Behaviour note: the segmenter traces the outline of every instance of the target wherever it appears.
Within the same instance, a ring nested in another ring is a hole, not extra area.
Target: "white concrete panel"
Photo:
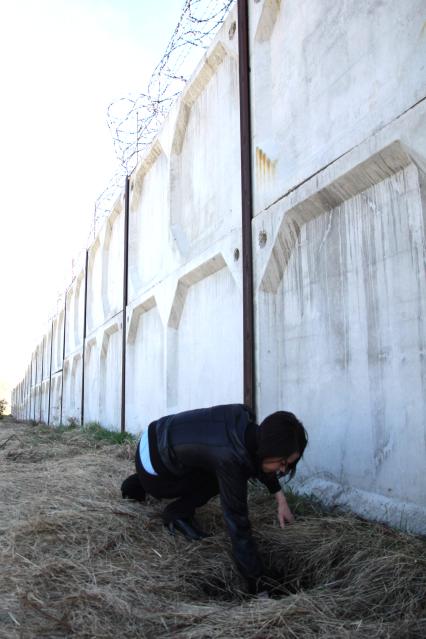
[[[425,97],[426,77],[426,40],[424,26],[426,19],[426,3],[422,0],[364,0],[360,2],[336,2],[332,0],[288,0],[281,2],[279,12],[271,10],[280,3],[265,1],[252,5],[253,132],[255,153],[254,171],[255,209],[256,214],[306,179],[352,148]]]
[[[33,396],[32,417],[35,421],[39,421],[39,410],[40,394],[40,390],[39,386],[36,386],[34,390]]]
[[[151,421],[165,414],[164,351],[164,328],[157,307],[155,306],[141,314],[138,318],[134,333],[129,340],[127,348],[126,413],[126,430],[135,433],[145,430]]]
[[[48,379],[50,374],[51,347],[52,333],[50,328],[46,336],[44,354],[43,370],[44,374],[44,379]]]
[[[84,273],[81,273],[77,278],[75,286],[74,302],[73,307],[73,321],[74,343],[75,348],[82,346],[84,323],[84,300],[85,290],[84,292],[85,284]]]
[[[49,387],[49,381],[44,381],[42,386],[42,390],[41,413],[41,418],[40,418],[42,422],[47,423],[48,417],[48,409]]]
[[[36,350],[36,381],[37,385],[41,382],[42,378],[42,371],[43,349],[43,341],[42,339],[39,345]]]
[[[76,419],[79,423],[81,415],[81,404],[82,382],[82,360],[81,355],[76,355],[73,359],[72,364],[70,386],[70,397],[68,418],[69,417]]]
[[[87,333],[91,332],[102,323],[104,317],[102,297],[102,256],[99,241],[96,241],[89,254],[88,267],[88,287],[87,310]]]
[[[52,377],[51,391],[50,416],[50,424],[55,425],[59,425],[60,421],[60,408],[61,396],[62,374],[60,373]]]
[[[228,269],[224,267],[194,284],[187,289],[183,308],[177,328],[170,327],[168,337],[168,409],[183,410],[220,403],[239,402],[242,397],[242,298]]]
[[[57,369],[57,354],[59,346],[58,345],[58,319],[56,316],[53,321],[51,351],[49,356],[52,373],[55,373]]]
[[[40,382],[44,380],[47,376],[45,367],[45,363],[46,353],[45,353],[47,346],[47,337],[48,336],[44,335],[40,344],[39,351],[39,380]]]
[[[105,235],[105,239],[102,250],[103,254],[103,268],[102,289],[104,313],[106,317],[111,317],[122,308],[123,302],[123,232],[124,216],[120,207],[119,211],[115,210],[108,220]]]
[[[64,312],[62,309],[57,317],[57,319],[54,334],[53,350],[52,355],[52,371],[53,373],[62,369],[63,357],[64,319]]]
[[[160,146],[156,145],[152,156],[146,166],[142,165],[143,170],[137,173],[133,183],[134,185],[131,203],[129,226],[129,267],[130,299],[134,299],[140,291],[160,276],[164,271],[166,263],[168,239],[166,221],[168,217],[168,162]]]
[[[120,430],[120,425],[121,405],[120,401],[121,397],[121,363],[122,341],[121,332],[116,324],[109,328],[106,332],[103,339],[100,361],[100,405],[99,420],[103,426],[115,430]]]
[[[99,421],[100,417],[99,404],[99,353],[97,344],[95,340],[90,340],[86,346],[85,365],[85,377],[84,400],[84,419],[85,423]]]
[[[239,129],[238,90],[238,64],[236,59],[228,54],[220,43],[214,51],[213,61],[204,65],[183,99],[171,161],[171,232],[182,256],[188,255],[194,243],[204,247],[214,233],[224,232],[225,227],[240,224]]]
[[[71,385],[71,360],[65,360],[62,375],[63,384],[62,397],[62,423],[67,424],[68,417],[70,417]]]
[[[262,380],[261,384],[262,414],[281,406],[292,410],[303,419],[311,434],[304,473],[370,492],[425,506],[426,479],[417,472],[425,460],[426,372],[423,354],[426,350],[426,289],[424,215],[420,193],[418,169],[413,164],[325,213],[301,223],[276,293],[261,292],[259,348]]]
[[[66,357],[72,353],[75,347],[74,332],[74,318],[75,288],[74,284],[67,293],[66,298],[66,305],[65,340],[65,355]]]

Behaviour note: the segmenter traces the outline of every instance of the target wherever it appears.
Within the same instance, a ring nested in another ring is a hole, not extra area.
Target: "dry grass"
[[[132,471],[132,443],[117,445],[95,440],[77,430],[58,432],[45,428],[2,422],[0,429],[0,486],[2,505],[0,516],[0,637],[27,639],[45,637],[210,639],[229,638],[271,639],[279,638],[426,637],[426,542],[352,517],[322,513],[315,504],[293,498],[298,522],[282,531],[275,524],[274,501],[262,492],[253,491],[250,502],[251,518],[276,593],[270,600],[249,599],[230,559],[228,538],[223,528],[220,507],[214,502],[200,512],[200,522],[215,535],[197,544],[169,536],[162,528],[160,516],[161,504],[153,501],[141,504],[121,500],[119,484]]]

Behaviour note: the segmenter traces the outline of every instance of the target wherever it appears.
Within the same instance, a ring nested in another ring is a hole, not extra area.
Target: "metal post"
[[[252,230],[251,229],[253,213],[252,192],[252,163],[251,130],[250,79],[249,52],[249,28],[248,5],[247,0],[238,0],[238,32],[239,66],[240,118],[241,179],[242,213],[242,246],[243,286],[243,342],[244,362],[243,366],[244,374],[244,403],[255,411],[254,335],[253,282]]]
[[[26,373],[24,377],[24,398],[23,415],[23,419],[26,420],[27,418],[27,405],[28,385],[28,371],[26,371]]]
[[[32,373],[31,362],[28,368],[28,376],[27,405],[27,418],[28,422],[30,420],[31,412],[31,390],[32,378],[31,380]]]
[[[67,289],[65,290],[64,311],[64,316],[63,339],[63,347],[62,370],[62,376],[61,393],[60,416],[60,424],[62,424],[63,408],[63,400],[64,378],[64,370],[65,352],[66,330],[66,320],[67,314],[66,316],[67,306]]]
[[[37,383],[38,367],[38,363],[37,350],[36,348],[35,367],[35,383],[34,387],[36,390]],[[34,402],[33,413],[33,417],[34,423],[36,420],[35,418],[36,414],[36,401],[35,390],[34,392]]]
[[[83,334],[82,357],[82,377],[81,400],[81,426],[85,425],[84,424],[84,407],[85,385],[85,347],[86,341],[87,319],[87,300],[88,278],[88,250],[87,248],[85,259],[85,278],[84,301],[83,326]]]
[[[126,346],[127,342],[126,338],[127,324],[126,318],[128,297],[128,253],[129,231],[129,208],[130,186],[130,179],[127,175],[125,183],[125,204],[124,227],[124,240],[123,263],[123,299],[122,322],[122,373],[121,378],[122,382],[121,387],[121,432],[125,432],[126,406]]]
[[[42,420],[42,408],[43,392],[43,388],[44,366],[44,355],[45,343],[45,339],[43,336],[42,344],[42,348],[41,367],[40,394],[39,418],[39,422],[43,421]]]
[[[48,416],[47,425],[50,425],[50,420],[51,398],[51,392],[52,370],[52,364],[53,342],[53,325],[54,323],[52,319],[51,329],[51,333],[50,354],[49,379],[49,385],[48,406]]]
[[[28,420],[32,419],[31,418],[32,410],[32,392],[33,372],[33,359],[31,354],[30,367],[30,384],[29,403]]]

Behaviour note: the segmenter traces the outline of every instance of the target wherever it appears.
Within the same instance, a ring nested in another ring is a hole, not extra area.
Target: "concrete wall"
[[[298,474],[297,488],[408,529],[426,532],[425,423],[426,372],[425,183],[426,159],[426,6],[424,0],[366,0],[336,3],[330,0],[250,0],[254,219],[252,225],[255,276],[256,384],[258,419],[279,408],[292,409],[308,427],[310,444]],[[129,299],[126,311],[126,428],[138,433],[159,415],[213,403],[242,401],[242,298],[238,59],[234,8],[164,125],[130,179]],[[58,311],[34,353],[24,379],[14,392],[14,414],[56,423],[82,417],[82,375],[84,362],[84,419],[116,429],[120,426],[124,201],[121,196],[88,251],[86,340],[83,348],[85,264],[58,304]]]

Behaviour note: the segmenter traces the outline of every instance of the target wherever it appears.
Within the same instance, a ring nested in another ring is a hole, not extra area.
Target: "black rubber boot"
[[[172,536],[179,532],[189,540],[198,540],[211,536],[208,534],[201,530],[192,520],[182,518],[178,518],[164,524]]]
[[[135,500],[141,502],[145,501],[146,494],[140,482],[138,474],[133,474],[124,481],[121,486],[122,497]]]

